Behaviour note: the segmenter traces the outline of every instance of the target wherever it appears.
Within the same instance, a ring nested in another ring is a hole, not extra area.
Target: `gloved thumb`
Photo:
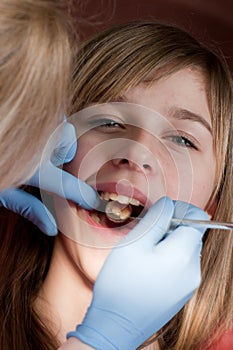
[[[135,241],[135,245],[139,245],[140,247],[145,246],[147,247],[156,245],[164,236],[167,232],[170,225],[170,221],[173,215],[174,209],[174,203],[170,198],[166,197],[162,197],[153,205],[151,207],[145,215],[129,234],[121,241],[120,240],[120,245],[129,243]]]

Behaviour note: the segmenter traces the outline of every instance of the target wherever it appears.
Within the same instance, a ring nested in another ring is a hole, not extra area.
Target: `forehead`
[[[167,115],[171,109],[178,108],[185,110],[188,110],[197,115],[201,115],[210,125],[212,120],[210,112],[208,86],[206,76],[200,68],[192,67],[187,67],[169,75],[166,75],[157,80],[155,79],[150,81],[147,79],[129,90],[121,96],[120,100],[126,102],[138,104],[154,110],[163,115]]]

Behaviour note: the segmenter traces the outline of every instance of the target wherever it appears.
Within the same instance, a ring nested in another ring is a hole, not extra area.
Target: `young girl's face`
[[[211,117],[208,104],[205,77],[199,68],[186,68],[152,83],[144,82],[133,88],[123,95],[121,99],[115,103],[90,107],[76,115],[78,140],[78,150],[74,159],[65,169],[97,189],[103,198],[132,203],[137,205],[132,206],[134,215],[142,208],[147,209],[155,202],[164,195],[191,203],[205,210],[214,187],[216,170],[216,163],[213,149]],[[72,203],[67,204],[65,200],[58,199],[55,204],[57,213],[57,219],[61,232],[65,234],[64,239],[80,269],[89,280],[94,281],[104,262],[110,250],[135,224],[135,220],[120,225],[109,222],[104,214],[85,210]]]

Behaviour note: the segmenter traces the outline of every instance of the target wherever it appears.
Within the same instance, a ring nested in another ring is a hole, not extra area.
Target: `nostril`
[[[145,169],[149,169],[150,167],[150,165],[148,164],[143,164],[143,168]]]
[[[128,159],[123,158],[122,160],[121,158],[121,163],[124,164],[125,164],[129,163]]]

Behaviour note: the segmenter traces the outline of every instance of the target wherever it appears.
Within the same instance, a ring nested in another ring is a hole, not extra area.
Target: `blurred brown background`
[[[155,19],[166,23],[178,25],[188,31],[202,41],[209,44],[222,51],[233,73],[233,0],[85,0],[73,0],[74,9],[79,27],[78,29],[82,40],[83,39],[103,29],[118,23],[122,23],[138,19]]]

